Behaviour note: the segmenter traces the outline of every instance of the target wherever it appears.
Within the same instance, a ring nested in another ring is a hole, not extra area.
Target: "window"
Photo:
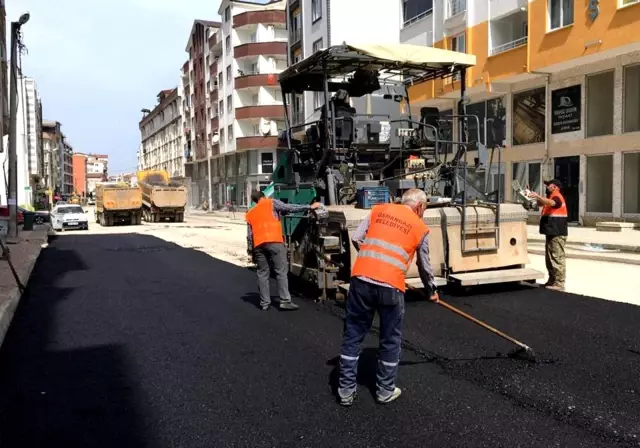
[[[633,153],[623,153],[623,214],[640,214],[640,185],[640,152]]]
[[[313,92],[314,109],[318,109],[324,105],[324,92]]]
[[[227,111],[230,112],[232,111],[233,105],[232,97],[233,96],[229,95],[226,100],[227,102]]]
[[[574,23],[574,0],[549,0],[548,6],[550,31],[553,30],[568,26]]]
[[[229,125],[227,128],[227,137],[230,142],[233,138],[233,125]]]
[[[586,211],[590,213],[604,213],[608,214],[612,213],[613,205],[613,155],[591,156],[587,158],[586,189]]]
[[[224,18],[225,22],[229,22],[231,18],[231,13],[230,8],[229,6],[225,8],[224,14]]]
[[[640,0],[620,0],[620,6],[625,6],[637,3],[640,3]]]
[[[640,131],[640,65],[636,65],[632,66],[624,67],[624,117],[623,132],[633,132]]]
[[[219,103],[219,111],[224,111],[224,104],[223,100],[220,100]]]
[[[531,144],[544,142],[546,137],[545,128],[546,106],[546,89],[543,87],[535,89],[513,94],[513,121],[512,119],[513,146]]]
[[[517,181],[523,188],[527,188],[536,193],[543,194],[545,189],[543,186],[541,174],[541,162],[519,162],[512,164],[512,181]]]
[[[403,5],[403,26],[407,26],[425,17],[433,11],[433,0],[404,0]]]
[[[258,33],[257,31],[250,36],[252,37],[249,37],[250,42],[253,43],[258,42]]]
[[[312,14],[312,23],[316,22],[322,18],[322,4],[321,0],[312,0],[311,2]]]
[[[321,50],[323,47],[323,39],[321,38],[313,42],[312,52],[314,53]]]
[[[221,86],[223,85],[223,75],[221,71],[218,75],[218,85]]]
[[[256,94],[252,96],[252,105],[254,106],[258,106],[259,104],[259,94]]]
[[[272,174],[274,170],[273,164],[274,160],[274,156],[272,152],[265,152],[261,153],[261,162],[262,174]]]
[[[227,36],[225,40],[226,55],[227,54],[228,56],[231,52],[231,36]]]
[[[251,74],[259,74],[259,67],[258,62],[255,62],[251,63]]]
[[[466,53],[466,42],[465,35],[464,33],[457,36],[452,37],[451,43],[451,47],[452,51],[460,52],[462,53]],[[453,77],[453,81],[460,81],[461,77],[460,73],[458,71]]]
[[[226,73],[227,83],[229,84],[231,83],[232,73],[232,69],[231,65],[228,65],[226,68]]]
[[[587,137],[607,135],[613,134],[614,96],[614,70],[587,77],[587,130]]]

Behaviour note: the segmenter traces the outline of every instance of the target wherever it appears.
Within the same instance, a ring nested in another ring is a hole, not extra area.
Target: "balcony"
[[[278,25],[283,26],[286,22],[286,11],[264,10],[262,11],[251,11],[235,15],[233,19],[233,28],[240,28],[253,25],[265,24],[266,25]]]
[[[297,44],[297,43],[301,42],[303,33],[301,28],[292,28],[290,34],[290,39],[291,45]]]
[[[236,138],[236,148],[238,151],[242,150],[261,149],[269,149],[278,147],[278,136],[253,136],[251,137],[240,137]]]
[[[284,118],[284,106],[280,104],[278,105],[262,105],[242,107],[236,108],[235,113],[235,117],[237,120],[263,118],[280,119]]]
[[[527,45],[528,39],[528,12],[519,10],[517,12],[504,16],[500,18],[491,20],[489,25],[490,33],[490,48],[489,55],[494,56],[519,47]]]
[[[253,56],[285,55],[287,48],[287,42],[259,42],[255,43],[248,43],[234,47],[234,54],[235,58],[243,58]]]
[[[218,117],[215,117],[211,119],[211,132],[214,133],[218,131],[219,129],[219,121]]]
[[[250,74],[248,75],[239,76],[235,78],[235,89],[243,89],[252,87],[273,86],[278,86],[278,74]]]

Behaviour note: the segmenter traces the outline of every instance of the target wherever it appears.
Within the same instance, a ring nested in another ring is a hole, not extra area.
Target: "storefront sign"
[[[552,91],[552,134],[579,131],[581,128],[581,84],[569,87]]]

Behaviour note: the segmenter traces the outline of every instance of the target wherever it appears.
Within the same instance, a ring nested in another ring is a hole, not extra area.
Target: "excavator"
[[[463,287],[508,282],[534,282],[544,276],[541,272],[526,267],[529,263],[527,248],[527,210],[522,203],[508,203],[503,200],[500,187],[490,188],[496,162],[500,179],[501,147],[487,148],[479,137],[479,117],[466,114],[466,91],[467,70],[475,65],[475,56],[436,48],[401,44],[389,45],[344,44],[321,50],[288,68],[278,76],[285,103],[286,131],[281,134],[281,145],[287,149],[279,161],[265,195],[290,203],[310,203],[316,199],[326,205],[317,212],[284,216],[282,222],[291,274],[317,286],[320,300],[343,300],[357,252],[351,240],[354,231],[377,203],[398,201],[406,189],[421,188],[428,194],[429,203],[423,219],[430,229],[430,257],[438,286],[454,283]],[[414,83],[441,79],[445,82],[460,81],[460,96],[456,112],[443,116],[438,109],[422,107],[418,118],[412,117],[408,87]],[[309,91],[319,92],[325,103],[302,123],[291,124],[286,98]],[[407,273],[407,283],[416,288],[423,288],[414,259]],[[492,140],[502,142],[505,136],[497,136]]]

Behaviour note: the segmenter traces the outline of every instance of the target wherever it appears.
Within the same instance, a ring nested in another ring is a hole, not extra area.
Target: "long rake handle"
[[[527,345],[522,343],[519,341],[495,328],[480,320],[447,303],[440,299],[436,303],[453,312],[473,322],[478,325],[503,338],[524,349],[531,349]],[[407,285],[410,290],[418,291],[418,289],[410,285]]]

